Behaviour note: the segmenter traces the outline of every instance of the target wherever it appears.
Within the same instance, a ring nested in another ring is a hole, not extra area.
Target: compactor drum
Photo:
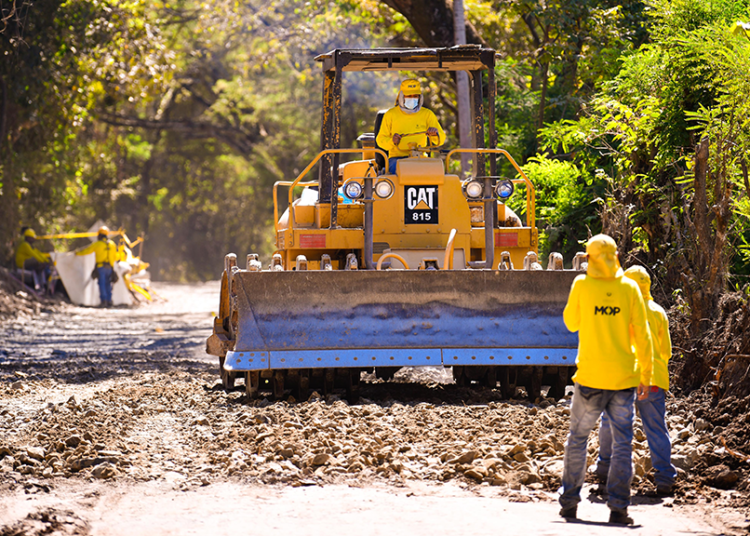
[[[533,184],[507,152],[495,147],[494,105],[487,106],[489,148],[484,147],[483,73],[487,73],[488,103],[495,103],[494,51],[474,45],[441,49],[335,50],[318,58],[324,70],[322,150],[294,181],[275,183],[273,192],[277,251],[265,270],[254,253],[248,255],[245,269],[239,268],[235,254],[226,255],[222,278],[220,307],[206,351],[219,357],[223,385],[230,389],[240,375],[250,396],[269,388],[277,398],[291,390],[296,399],[306,399],[311,387],[327,392],[338,385],[354,395],[362,371],[373,371],[385,379],[404,366],[450,366],[457,384],[499,387],[507,398],[515,394],[517,386],[524,386],[531,400],[539,396],[542,385],[550,385],[549,396],[561,397],[575,365],[577,337],[564,327],[562,312],[573,280],[581,266],[581,258],[574,259],[572,270],[564,270],[561,255],[552,253],[544,270],[539,261]],[[361,149],[339,149],[339,127],[342,73],[349,71],[382,71],[469,70],[473,86],[475,146],[438,154],[435,148],[414,148],[411,157],[398,160],[395,174],[388,174],[388,154],[374,144],[377,133],[360,135]],[[519,183],[526,185],[526,225],[504,204]],[[458,153],[472,153],[475,174],[463,180],[449,170]],[[497,174],[497,156],[505,157],[516,178],[506,179]],[[287,209],[279,216],[279,187],[287,188]],[[319,162],[318,181],[301,182]],[[340,158],[354,153],[362,159],[340,163]]]

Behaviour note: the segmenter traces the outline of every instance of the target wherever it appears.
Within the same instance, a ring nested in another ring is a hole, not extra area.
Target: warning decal
[[[425,185],[412,185],[404,187],[405,201],[405,209],[404,218],[405,224],[438,224],[438,187]]]
[[[325,234],[300,234],[300,248],[326,248],[326,238]]]
[[[495,234],[495,247],[518,247],[518,232],[511,232],[499,233],[499,232]]]

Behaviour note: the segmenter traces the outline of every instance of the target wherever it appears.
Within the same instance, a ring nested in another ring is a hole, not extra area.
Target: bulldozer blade
[[[334,271],[236,272],[232,275],[238,315],[237,333],[233,351],[227,352],[224,368],[230,371],[269,369],[443,365],[574,365],[578,334],[569,332],[563,323],[562,314],[572,281],[580,272],[568,271],[468,271]]]

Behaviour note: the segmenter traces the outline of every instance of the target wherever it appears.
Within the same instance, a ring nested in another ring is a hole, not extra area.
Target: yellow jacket
[[[86,255],[91,253],[95,253],[96,267],[101,267],[104,263],[108,263],[110,266],[114,266],[118,256],[117,247],[112,240],[98,240],[82,250],[76,251],[76,255]]]
[[[668,362],[672,353],[671,339],[669,329],[668,318],[663,308],[650,299],[646,301],[646,308],[653,345],[653,373],[650,385],[654,385],[666,390],[669,390],[669,385]]]
[[[427,134],[403,136],[397,148],[394,144],[392,138],[394,134],[403,135],[426,131],[430,127],[438,128],[438,136],[430,136],[433,145],[441,145],[445,142],[446,136],[435,115],[431,110],[424,108],[413,114],[404,113],[397,105],[385,113],[376,139],[378,146],[388,151],[389,157],[399,157],[410,156],[410,143],[422,147],[427,146]]]
[[[652,343],[647,322],[646,309],[637,283],[623,276],[609,278],[597,278],[582,274],[574,280],[563,315],[565,324],[571,332],[579,331],[579,345],[576,363],[579,368],[572,380],[584,386],[599,389],[616,390],[637,387],[639,383],[650,386],[652,370]]]
[[[41,252],[41,251],[33,247],[30,243],[25,240],[23,240],[19,245],[15,255],[15,260],[17,268],[23,268],[25,261],[31,258],[35,258],[40,262],[49,262],[50,258],[49,254]]]

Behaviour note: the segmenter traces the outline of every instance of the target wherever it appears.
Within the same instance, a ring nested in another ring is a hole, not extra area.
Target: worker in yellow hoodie
[[[633,524],[627,512],[630,501],[630,487],[632,479],[632,445],[635,397],[645,398],[651,381],[652,363],[652,346],[644,302],[637,284],[624,276],[617,257],[617,245],[611,237],[600,233],[588,240],[586,251],[588,259],[587,274],[578,276],[574,281],[562,316],[569,331],[579,332],[577,371],[573,378],[575,386],[571,407],[570,428],[565,448],[560,515],[565,518],[575,518],[586,471],[587,440],[603,411],[610,420],[612,433],[612,454],[607,483],[610,523]]]
[[[637,265],[627,269],[623,274],[636,282],[645,301],[647,315],[653,346],[653,372],[647,398],[636,402],[649,447],[652,465],[655,470],[655,479],[657,495],[667,495],[671,493],[677,473],[671,462],[671,442],[665,419],[665,404],[666,392],[669,388],[668,362],[672,353],[671,340],[667,315],[663,308],[655,303],[651,294],[651,279],[645,268]],[[603,414],[599,434],[599,453],[595,473],[605,480],[609,470],[612,451],[612,435],[609,419]]]
[[[53,264],[49,254],[41,251],[33,246],[37,236],[35,232],[32,228],[26,228],[23,233],[24,240],[19,244],[16,250],[15,257],[16,267],[32,272],[34,275],[34,287],[38,290],[44,282],[48,281],[51,270]]]
[[[435,146],[441,145],[445,142],[446,136],[435,115],[431,110],[423,107],[424,99],[419,81],[412,79],[407,79],[401,83],[396,100],[396,105],[385,113],[376,140],[377,145],[388,152],[389,158],[389,174],[395,174],[398,160],[410,156],[411,146],[426,147],[428,143],[428,137],[431,144]]]
[[[101,305],[107,307],[112,305],[112,298],[113,268],[118,258],[118,253],[116,244],[108,238],[109,230],[106,226],[102,226],[98,231],[97,240],[90,245],[82,249],[76,250],[76,255],[86,255],[94,253],[96,265],[95,271],[99,286]]]

